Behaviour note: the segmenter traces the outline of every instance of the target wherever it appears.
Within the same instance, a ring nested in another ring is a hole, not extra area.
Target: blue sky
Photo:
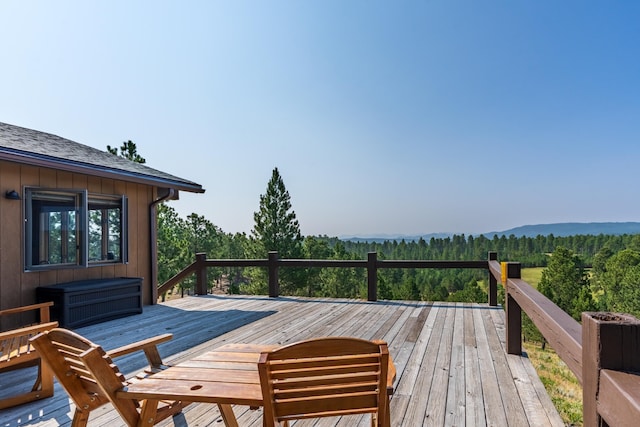
[[[351,235],[490,232],[528,224],[561,222],[640,221],[640,200],[636,188],[640,173],[640,2],[630,1],[396,1],[108,1],[5,1],[0,1],[0,121],[49,132],[101,149],[132,139],[150,166],[202,184],[206,194],[184,194],[173,205],[183,216],[196,211],[227,232],[248,232],[274,166],[280,170],[304,234]]]

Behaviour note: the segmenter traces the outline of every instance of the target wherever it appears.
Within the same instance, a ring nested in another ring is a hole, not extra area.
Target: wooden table
[[[116,396],[145,400],[142,409],[141,420],[154,419],[159,402],[163,400],[179,400],[189,402],[217,403],[226,427],[238,427],[231,405],[244,405],[256,408],[264,406],[257,365],[260,353],[281,347],[277,345],[234,344],[227,344],[214,351],[208,352],[133,383],[124,390],[117,392]],[[388,395],[392,395],[396,372],[393,363],[389,358]]]

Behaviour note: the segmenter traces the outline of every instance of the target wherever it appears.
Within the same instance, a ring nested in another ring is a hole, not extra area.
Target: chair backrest
[[[125,399],[115,399],[115,392],[126,385],[126,380],[124,376],[106,353],[100,346],[73,332],[62,328],[58,328],[44,332],[31,340],[42,359],[48,363],[57,378],[76,405],[76,410],[83,413],[86,418],[89,412],[111,401],[128,425],[136,425],[139,418],[137,401]]]
[[[272,426],[278,422],[298,419],[369,413],[373,414],[375,420],[384,420],[386,413],[388,352],[387,344],[381,341],[368,341],[356,338],[340,337],[330,337],[309,340],[293,344],[268,352],[262,353],[258,365],[265,405],[264,409],[265,425]]]

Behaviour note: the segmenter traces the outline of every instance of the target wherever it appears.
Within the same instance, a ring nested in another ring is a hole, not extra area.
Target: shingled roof
[[[201,185],[123,158],[52,134],[0,122],[0,160],[4,160],[67,171],[146,184],[160,187],[199,193],[205,192]]]

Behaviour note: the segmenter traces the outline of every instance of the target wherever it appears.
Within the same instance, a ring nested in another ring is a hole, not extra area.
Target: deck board
[[[485,325],[484,320],[483,311],[479,310],[473,310],[474,324],[478,356],[478,363],[480,370],[480,378],[487,426],[507,426],[507,416],[502,400],[496,372],[496,367],[493,362]]]
[[[486,426],[486,414],[484,405],[480,370],[476,336],[474,320],[474,311],[479,311],[472,308],[464,310],[464,361],[466,397],[465,424],[476,426]],[[477,380],[469,380],[474,378]]]
[[[460,309],[459,303],[455,312],[451,357],[449,363],[449,383],[445,413],[445,425],[461,425],[465,423],[466,415],[465,365],[464,363],[465,347],[464,320],[464,310]]]
[[[143,314],[76,329],[79,333],[109,349],[166,332],[174,333],[174,339],[159,346],[165,362],[176,363],[231,342],[283,345],[315,336],[344,335],[386,340],[397,369],[396,391],[391,402],[392,426],[508,426],[563,426],[561,420],[527,358],[505,354],[504,348],[504,313],[501,308],[492,308],[482,304],[456,304],[409,301],[385,301],[374,303],[356,300],[296,298],[272,298],[257,296],[205,296],[184,298],[145,308]],[[5,427],[24,426],[58,427],[70,425],[74,406],[56,380],[55,397],[0,411],[0,425]],[[221,418],[216,405],[194,404],[172,419],[163,421],[161,426],[221,426]],[[294,422],[295,427],[369,426],[368,416]],[[124,425],[118,415],[109,405],[91,414],[89,425],[99,427]],[[233,408],[241,426],[262,426],[261,411],[238,406]],[[144,368],[144,358],[137,355],[115,359],[122,372],[132,374]],[[0,375],[0,389],[14,389],[21,385],[20,375]]]
[[[435,332],[441,333],[436,337],[439,340],[438,349],[434,365],[435,369],[433,375],[431,388],[428,397],[425,417],[423,420],[423,425],[428,426],[435,426],[444,425],[448,392],[450,381],[450,366],[452,350],[452,344],[455,320],[455,307],[453,304],[450,309],[444,311],[444,325]],[[419,425],[419,418],[414,425]],[[412,395],[420,390],[414,390]]]

